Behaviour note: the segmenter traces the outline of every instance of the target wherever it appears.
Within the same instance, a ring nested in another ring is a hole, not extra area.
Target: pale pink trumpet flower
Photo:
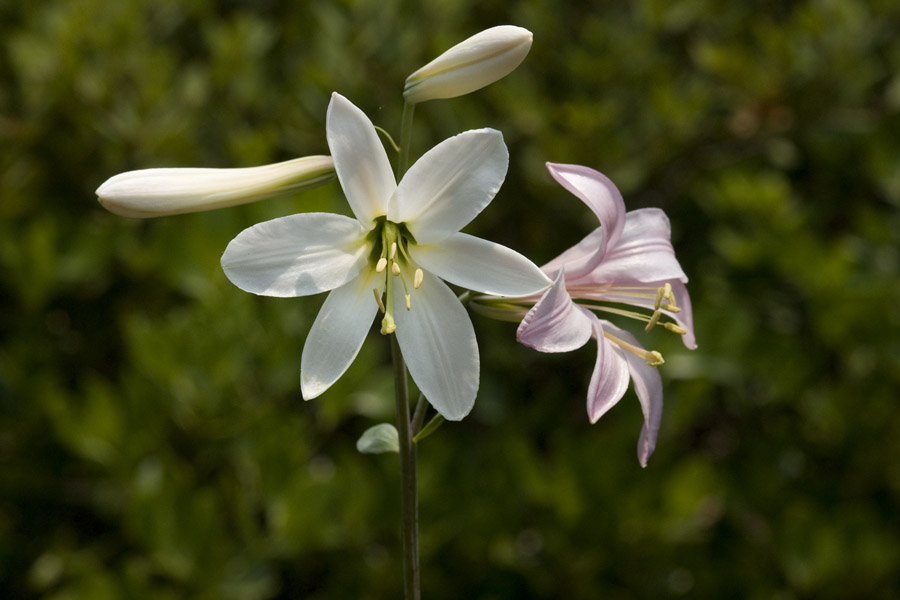
[[[494,299],[483,296],[473,297],[471,306],[493,317],[522,319],[517,331],[518,342],[543,352],[568,352],[581,347],[592,337],[598,341],[598,355],[588,390],[587,407],[590,422],[595,422],[622,398],[632,380],[645,417],[638,444],[638,458],[643,467],[654,450],[662,411],[662,382],[656,367],[664,362],[660,352],[645,350],[632,334],[599,317],[597,313],[624,316],[645,321],[647,331],[658,325],[681,335],[687,348],[696,348],[690,300],[685,285],[687,278],[676,259],[670,240],[670,224],[665,214],[661,209],[647,208],[627,212],[620,192],[608,178],[595,170],[581,166],[546,163],[553,178],[588,206],[598,218],[600,225],[580,242],[543,266],[541,270],[555,279],[555,285],[541,295],[525,299]]]

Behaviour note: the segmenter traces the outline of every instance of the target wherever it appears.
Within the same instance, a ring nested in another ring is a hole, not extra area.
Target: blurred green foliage
[[[419,107],[414,155],[458,131],[490,125],[503,131],[511,153],[510,173],[500,195],[470,229],[544,262],[593,228],[592,216],[545,173],[544,161],[581,163],[605,172],[622,188],[628,207],[660,206],[671,216],[675,248],[690,280],[700,349],[690,354],[664,331],[644,338],[665,355],[666,408],[657,452],[643,471],[634,456],[641,415],[632,392],[595,426],[588,425],[583,404],[595,350],[542,356],[514,343],[514,326],[475,318],[482,355],[482,388],[473,414],[460,424],[447,424],[420,448],[423,591],[426,598],[900,598],[900,310],[900,37],[900,5],[890,0],[556,2],[328,0],[46,0],[0,4],[0,598],[95,599],[130,598],[399,598],[399,483],[395,455],[358,455],[354,441],[369,426],[393,417],[386,341],[374,334],[349,372],[323,397],[305,404],[299,394],[299,355],[322,298],[283,300],[248,296],[227,283],[217,263],[225,244],[245,226],[301,210],[348,211],[336,184],[287,198],[211,213],[137,222],[105,213],[92,191],[115,172],[158,166],[248,166],[327,151],[323,120],[331,91],[340,91],[396,136],[404,77],[454,43],[488,26],[510,22],[534,31],[534,47],[523,65],[503,82],[462,98]]]

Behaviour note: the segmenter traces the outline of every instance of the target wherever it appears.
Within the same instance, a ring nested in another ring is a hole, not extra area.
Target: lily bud
[[[147,218],[204,211],[242,204],[317,186],[335,177],[334,164],[330,156],[310,156],[264,166],[228,169],[202,168],[158,168],[132,171],[119,174],[106,181],[96,191],[100,203],[110,212],[124,217]]]
[[[403,93],[407,103],[414,104],[429,100],[450,98],[473,92],[502,78],[514,70],[526,56],[532,44],[532,33],[524,28],[506,25],[494,27],[481,32],[454,46],[407,78]]]

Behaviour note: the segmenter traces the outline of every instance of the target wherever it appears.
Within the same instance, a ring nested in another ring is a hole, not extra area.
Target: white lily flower
[[[420,158],[397,185],[385,151],[369,118],[344,97],[334,93],[327,114],[327,137],[339,180],[356,219],[329,213],[298,214],[258,224],[240,233],[227,247],[221,261],[228,279],[245,291],[267,296],[296,297],[331,291],[309,333],[301,358],[301,390],[307,400],[322,394],[345,372],[356,356],[379,309],[383,310],[382,334],[395,332],[412,378],[437,411],[447,419],[460,420],[472,409],[479,384],[479,356],[473,327],[465,309],[442,279],[469,289],[504,296],[522,296],[541,292],[551,280],[527,258],[504,246],[458,232],[489,204],[505,178],[509,156],[500,132],[489,129],[469,131],[443,141]]]
[[[274,164],[247,168],[222,169],[210,168],[158,168],[132,171],[119,174],[109,179],[97,189],[98,200],[109,211],[120,216],[139,218],[157,217],[203,211],[237,205],[316,186],[331,180],[334,176],[334,165],[330,156],[309,156]]]
[[[523,61],[531,48],[533,36],[531,32],[521,27],[506,25],[491,28],[481,32],[454,46],[409,76],[406,81],[403,94],[407,103],[414,104],[434,99],[446,99],[470,93],[488,85],[508,75]]]

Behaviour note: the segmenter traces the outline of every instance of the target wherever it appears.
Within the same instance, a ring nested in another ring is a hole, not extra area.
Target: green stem
[[[411,422],[412,426],[412,435],[415,436],[421,430],[424,420],[426,409],[427,411],[428,404],[423,394],[420,393],[413,415]]]
[[[414,114],[415,104],[404,103],[401,126],[400,146],[396,172],[396,178],[398,183],[408,168],[412,135],[412,126]]]
[[[420,600],[420,585],[418,539],[418,509],[416,463],[416,449],[412,439],[413,435],[410,414],[406,367],[396,335],[390,334],[394,377],[401,476],[401,496],[404,588],[405,600]],[[402,115],[400,146],[396,171],[396,180],[400,182],[408,167],[414,109],[414,105],[405,103]]]
[[[416,449],[412,440],[406,367],[396,335],[390,335],[394,377],[401,474],[401,500],[404,589],[406,600],[420,600],[420,592],[418,550],[418,510],[416,471]]]

